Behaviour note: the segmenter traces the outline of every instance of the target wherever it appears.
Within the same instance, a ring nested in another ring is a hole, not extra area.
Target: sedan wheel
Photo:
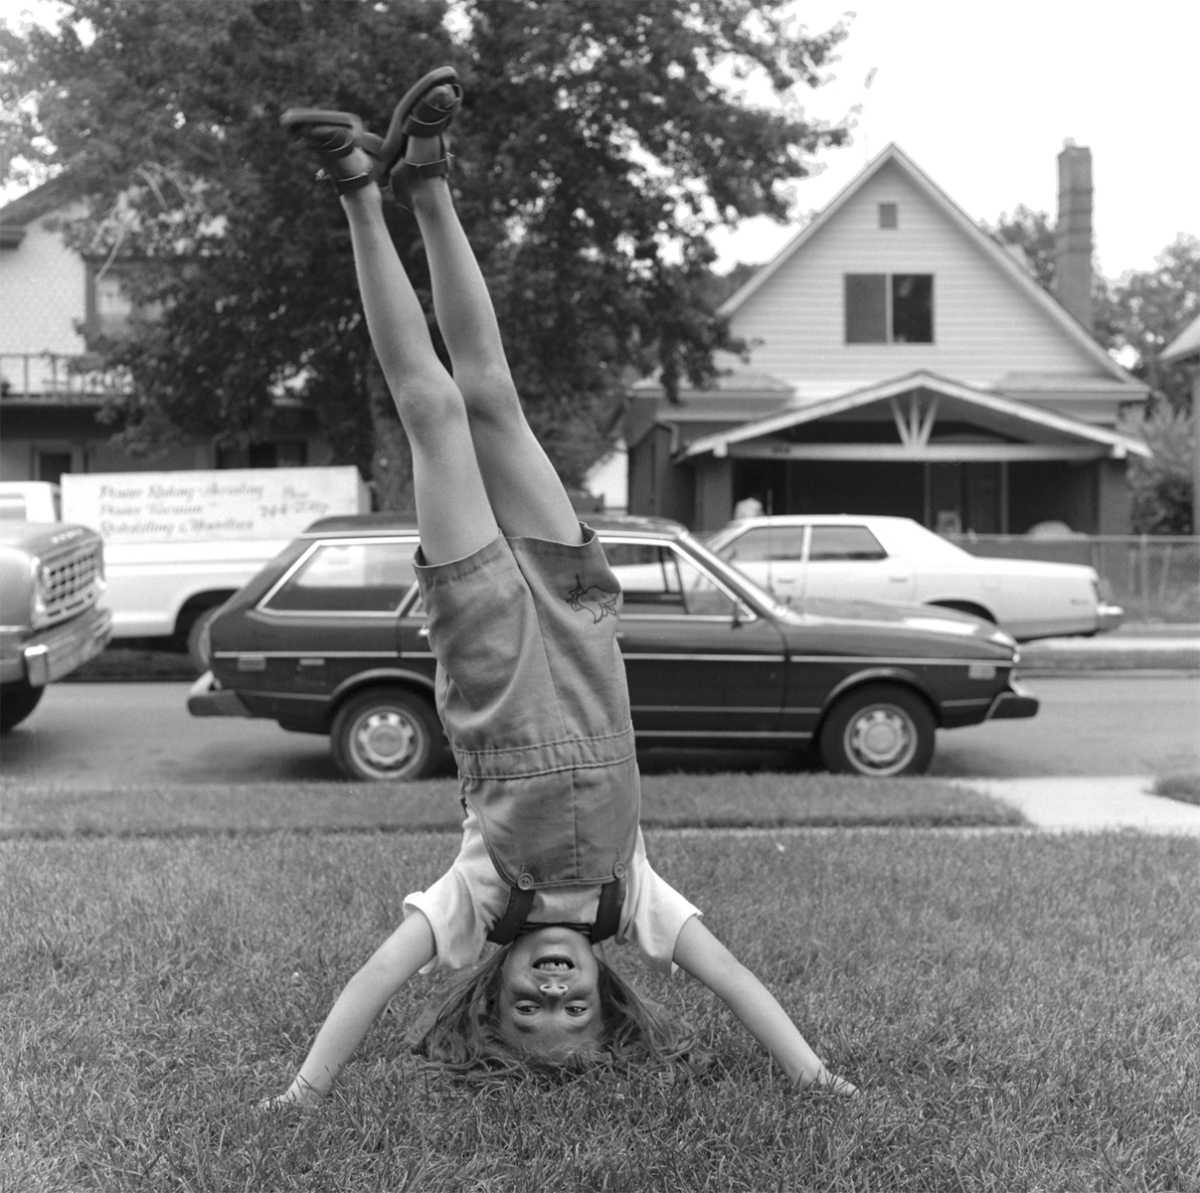
[[[401,688],[374,688],[353,697],[338,710],[331,729],[331,751],[339,768],[349,779],[407,781],[428,777],[438,768],[442,754],[442,728],[432,706],[420,696]]]
[[[881,684],[866,687],[849,693],[834,706],[821,730],[819,744],[821,758],[827,769],[835,773],[850,773],[878,777],[925,773],[934,754],[936,726],[932,713],[920,697],[902,686]]]

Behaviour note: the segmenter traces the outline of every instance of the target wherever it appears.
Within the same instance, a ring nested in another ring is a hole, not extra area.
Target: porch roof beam
[[[880,444],[803,444],[765,443],[760,442],[728,444],[728,457],[744,459],[868,461],[909,462],[1022,461],[1056,460],[1083,461],[1109,457],[1124,458],[1105,445],[995,444],[956,443],[915,446]]]

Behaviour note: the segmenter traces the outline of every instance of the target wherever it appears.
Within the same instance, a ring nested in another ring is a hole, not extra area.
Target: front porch
[[[670,458],[639,462],[673,474],[656,489],[660,508],[633,510],[680,518],[702,532],[728,522],[736,502],[754,497],[768,513],[886,513],[910,517],[941,533],[1020,534],[1040,522],[1057,521],[1085,534],[1124,533],[1128,527],[1129,496],[1125,478],[1127,456],[1150,454],[1142,441],[1077,419],[924,372],[807,405],[791,405],[774,413],[683,441],[687,426],[673,425]],[[643,440],[643,452],[662,453],[668,442],[651,434]]]

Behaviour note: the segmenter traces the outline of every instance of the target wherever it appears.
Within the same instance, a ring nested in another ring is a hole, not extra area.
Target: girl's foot
[[[390,126],[379,152],[382,168],[390,177],[393,194],[398,198],[406,194],[414,183],[427,179],[445,176],[449,171],[450,158],[443,137],[462,101],[462,90],[453,67],[443,67],[430,72],[407,92],[395,109]]]
[[[361,120],[354,114],[321,109],[289,109],[281,119],[281,123],[295,139],[317,153],[323,164],[321,175],[332,180],[339,194],[356,191],[376,180],[374,173],[376,164],[368,150],[373,146],[378,147],[379,139],[365,132]]]

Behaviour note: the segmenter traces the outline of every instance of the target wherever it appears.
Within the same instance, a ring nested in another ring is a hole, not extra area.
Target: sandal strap
[[[405,135],[411,137],[430,137],[445,132],[462,103],[463,93],[461,86],[455,81],[436,83],[434,87],[448,86],[454,93],[454,98],[449,106],[443,108],[434,105],[423,95],[402,124],[402,130]]]
[[[385,178],[403,158],[409,136],[414,134],[424,136],[440,135],[450,124],[462,101],[462,90],[456,70],[448,65],[428,72],[409,89],[395,107],[389,127],[376,155],[380,162],[380,174]],[[438,108],[428,102],[427,97],[433,90],[444,85],[451,87],[455,97],[449,108]]]
[[[374,181],[374,175],[369,172],[343,179],[325,169],[321,169],[316,176],[318,180],[328,180],[332,182],[336,191],[340,195],[362,189]]]
[[[396,196],[406,195],[414,183],[432,178],[448,176],[453,156],[447,153],[441,158],[427,163],[412,163],[402,159],[391,172],[390,179],[392,192]]]

